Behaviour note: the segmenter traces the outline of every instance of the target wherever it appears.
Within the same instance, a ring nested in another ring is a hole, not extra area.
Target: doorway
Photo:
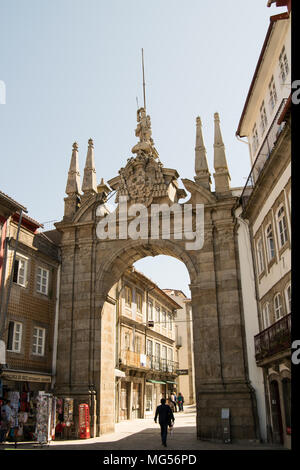
[[[139,383],[133,383],[133,387],[132,406],[132,419],[137,419],[141,417],[141,384]]]
[[[280,403],[280,398],[278,382],[274,379],[270,384],[270,390],[271,408],[272,420],[273,442],[277,444],[283,444],[283,430],[281,410]]]
[[[120,401],[120,420],[127,420],[128,418],[128,383],[124,381],[121,382]]]

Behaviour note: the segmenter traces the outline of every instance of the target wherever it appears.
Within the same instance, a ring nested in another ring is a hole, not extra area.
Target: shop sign
[[[18,373],[6,371],[4,371],[2,375],[3,378],[9,380],[17,381],[38,382],[47,383],[51,383],[51,376],[36,375],[23,373]]]
[[[178,369],[177,371],[176,369],[176,374],[179,375],[188,375],[188,369]]]

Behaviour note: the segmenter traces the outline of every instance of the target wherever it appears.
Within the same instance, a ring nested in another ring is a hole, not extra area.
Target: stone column
[[[76,244],[76,227],[71,229],[66,229],[63,235],[62,252],[62,265],[59,326],[58,337],[57,364],[57,376],[55,388],[56,395],[64,398],[69,397],[74,399],[74,412],[75,432],[78,432],[78,404],[83,403],[89,403],[91,418],[91,436],[96,435],[96,418],[97,400],[100,384],[98,385],[93,372],[94,353],[92,349],[94,336],[99,327],[94,317],[93,274],[93,269],[91,265],[93,258],[93,243]]]
[[[240,305],[238,289],[233,222],[224,225],[224,214],[221,215],[222,222],[212,221],[212,225],[205,230],[206,241],[203,249],[199,252],[198,259],[200,275],[198,280],[191,285],[193,320],[194,352],[195,356],[195,370],[197,413],[197,435],[199,439],[222,440],[222,429],[221,412],[222,408],[229,408],[231,419],[231,435],[233,439],[257,439],[255,415],[255,398],[253,390],[250,386],[247,378]]]

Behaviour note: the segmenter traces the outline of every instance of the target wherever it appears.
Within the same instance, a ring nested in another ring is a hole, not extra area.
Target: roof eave
[[[247,137],[241,131],[242,125],[253,90],[257,79],[258,74],[262,64],[263,58],[265,54],[270,37],[274,26],[277,21],[289,18],[289,12],[285,12],[280,14],[276,15],[270,17],[270,22],[264,42],[261,51],[254,73],[250,86],[246,99],[240,119],[236,133],[237,136],[242,137]]]

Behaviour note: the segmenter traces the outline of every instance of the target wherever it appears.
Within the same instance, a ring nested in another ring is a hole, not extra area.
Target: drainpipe
[[[243,143],[247,145],[248,145],[250,158],[250,167],[252,168],[253,165],[252,160],[252,153],[251,146],[248,140],[247,142],[243,140],[236,134],[236,137],[238,141]]]
[[[58,268],[57,273],[56,294],[55,318],[54,330],[53,345],[52,371],[52,388],[53,390],[56,380],[56,368],[57,354],[58,332],[58,322],[59,312],[60,290],[60,283],[61,269],[61,265],[59,265]]]

